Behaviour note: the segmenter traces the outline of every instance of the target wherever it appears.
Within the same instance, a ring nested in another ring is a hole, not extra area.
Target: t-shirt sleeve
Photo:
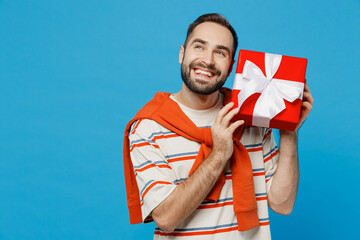
[[[161,131],[160,126],[154,121],[145,119],[134,122],[131,128],[129,137],[130,145],[130,154],[140,195],[140,200],[143,222],[147,222],[152,221],[151,212],[164,200],[169,196],[176,186],[175,182],[176,178],[172,170],[165,157],[161,148],[153,137],[154,133]]]
[[[263,140],[263,155],[265,171],[266,189],[268,194],[272,183],[273,176],[276,170],[278,161],[279,154],[279,150],[276,144],[274,137],[273,132],[271,128],[266,128],[264,129]]]

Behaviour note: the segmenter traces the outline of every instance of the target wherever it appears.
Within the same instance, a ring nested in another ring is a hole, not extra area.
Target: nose
[[[213,65],[215,64],[214,59],[213,52],[211,51],[204,51],[203,54],[202,59],[201,59],[203,63],[205,63],[207,65]]]

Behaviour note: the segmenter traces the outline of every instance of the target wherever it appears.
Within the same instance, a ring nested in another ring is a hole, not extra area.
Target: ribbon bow
[[[263,73],[260,68],[249,60],[245,62],[242,74],[236,74],[233,89],[237,89],[241,90],[238,96],[238,107],[240,108],[247,98],[256,93],[262,93],[254,106],[252,125],[258,126],[269,127],[270,120],[286,108],[285,105],[284,99],[290,102],[294,101],[298,98],[302,99],[304,83],[273,78],[277,71],[281,63],[282,55],[265,53],[265,67],[266,77]]]

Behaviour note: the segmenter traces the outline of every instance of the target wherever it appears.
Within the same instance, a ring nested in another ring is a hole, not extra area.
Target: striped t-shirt
[[[267,196],[272,181],[272,177],[276,169],[279,151],[274,140],[272,130],[268,128],[247,127],[240,141],[247,149],[252,163],[254,184],[257,203],[260,226],[246,231],[238,231],[236,218],[233,208],[232,181],[231,169],[229,163],[225,168],[226,181],[221,191],[218,202],[214,203],[205,201],[171,233],[167,234],[159,228],[155,227],[154,239],[181,239],[202,240],[217,239],[221,240],[228,239],[257,239],[262,240],[271,239],[270,232]],[[189,173],[200,147],[199,143],[189,140],[169,130],[152,120],[144,119],[135,122],[132,126],[130,133],[130,153],[140,194],[142,217],[144,222],[152,221],[151,211],[170,195],[177,185],[189,178]],[[199,127],[211,127],[222,105],[223,100],[221,96],[218,102],[214,107],[204,110],[194,110],[178,103],[183,112]]]

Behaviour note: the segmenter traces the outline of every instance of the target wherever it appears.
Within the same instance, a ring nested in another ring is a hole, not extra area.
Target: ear
[[[232,62],[229,69],[228,76],[227,76],[228,78],[231,73],[233,68],[233,66],[235,62],[235,60],[232,60]]]
[[[179,63],[182,64],[184,53],[184,46],[182,45],[180,46],[179,59]]]

